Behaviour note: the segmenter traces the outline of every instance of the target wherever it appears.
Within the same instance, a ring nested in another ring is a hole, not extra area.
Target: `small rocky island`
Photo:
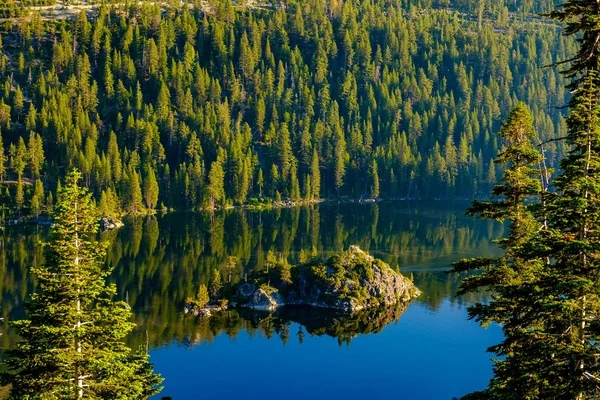
[[[223,310],[228,306],[272,311],[282,306],[291,305],[303,305],[338,311],[351,314],[368,309],[394,306],[410,302],[421,294],[412,281],[394,270],[386,263],[369,255],[357,246],[352,246],[346,251],[332,256],[325,260],[312,259],[293,267],[282,265],[278,268],[276,263],[269,271],[261,271],[230,289],[225,302],[222,298],[218,304],[207,305],[206,296],[200,295],[205,301],[188,301],[184,311],[193,315],[210,316],[212,312]]]

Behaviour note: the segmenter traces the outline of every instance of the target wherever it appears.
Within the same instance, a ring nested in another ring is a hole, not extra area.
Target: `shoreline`
[[[233,205],[223,207],[191,209],[178,209],[170,208],[146,210],[145,212],[128,213],[124,213],[117,217],[100,216],[100,220],[109,220],[124,224],[124,220],[140,217],[177,212],[186,212],[213,213],[228,210],[246,210],[256,212],[265,212],[280,209],[287,209],[318,204],[330,204],[335,203],[342,204],[371,204],[401,202],[431,202],[435,203],[442,202],[469,202],[480,197],[443,197],[429,198],[407,197],[366,199],[360,198],[341,198],[323,198],[314,200],[286,201],[266,203]],[[47,214],[40,214],[40,217],[30,216],[25,216],[18,219],[9,220],[4,223],[0,223],[0,229],[10,226],[25,225],[50,226],[52,224]]]

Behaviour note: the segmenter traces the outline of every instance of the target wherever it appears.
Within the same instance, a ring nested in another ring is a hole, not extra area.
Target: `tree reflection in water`
[[[231,311],[221,316],[203,321],[183,317],[182,309],[184,299],[195,294],[200,284],[208,285],[211,272],[215,267],[223,273],[228,256],[235,256],[240,260],[232,274],[232,283],[238,282],[251,270],[263,267],[268,250],[288,258],[291,263],[297,262],[301,250],[314,251],[321,256],[326,256],[355,244],[409,276],[413,273],[415,283],[424,293],[418,300],[435,311],[445,298],[462,307],[486,294],[462,298],[453,298],[461,278],[443,273],[452,262],[466,255],[493,255],[498,251],[490,239],[503,235],[503,225],[486,221],[479,221],[463,216],[464,204],[452,206],[436,203],[426,205],[408,202],[373,204],[325,204],[261,212],[236,209],[216,213],[211,220],[209,214],[180,212],[129,220],[123,229],[101,234],[102,238],[111,242],[106,263],[116,266],[110,280],[117,284],[120,298],[127,300],[132,307],[138,328],[130,337],[131,345],[145,343],[147,337],[152,348],[176,341],[190,344],[210,340],[222,331],[235,338],[241,329],[253,334],[259,332],[267,337],[277,335],[286,341],[295,336],[326,334],[337,337],[340,343],[346,343],[359,333],[379,332],[386,324],[398,320],[403,310],[385,310],[380,313],[342,317],[312,310],[284,309],[270,316],[239,311]],[[0,314],[7,320],[23,317],[22,302],[36,287],[29,274],[30,266],[39,264],[43,258],[40,243],[46,237],[43,229],[32,226],[17,226],[0,231],[0,278],[2,294]],[[15,340],[4,323],[0,339],[5,349]],[[302,333],[290,332],[290,320],[304,326]]]

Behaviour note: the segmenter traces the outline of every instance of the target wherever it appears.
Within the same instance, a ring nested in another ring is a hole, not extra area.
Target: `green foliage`
[[[148,209],[154,209],[156,208],[159,196],[159,189],[155,174],[154,169],[150,167],[146,167],[146,175],[144,180],[143,191],[144,201]]]
[[[55,224],[52,228],[51,240],[46,244],[46,265],[32,269],[38,281],[38,291],[34,293],[26,306],[28,318],[13,323],[21,339],[14,349],[8,350],[6,364],[9,372],[3,376],[4,383],[12,385],[10,397],[15,399],[40,398],[54,399],[83,397],[92,399],[115,398],[135,398],[156,392],[161,379],[153,373],[146,353],[134,353],[122,341],[135,325],[129,321],[131,314],[129,307],[123,301],[113,301],[117,288],[104,282],[111,270],[103,267],[107,245],[94,241],[98,224],[98,218],[89,192],[77,185],[81,175],[75,171],[68,175],[65,186],[59,191],[57,204],[53,216]]]
[[[214,268],[212,272],[210,283],[210,296],[213,300],[217,298],[222,287],[221,279],[221,275],[218,269]]]
[[[229,2],[219,2],[212,14],[183,7],[146,4],[124,10],[125,5],[98,7],[91,23],[85,13],[58,25],[34,12],[26,18],[7,20],[1,31],[5,44],[0,52],[0,125],[4,147],[0,161],[0,176],[16,181],[18,175],[42,179],[47,190],[53,190],[64,168],[77,166],[97,201],[111,189],[124,212],[140,213],[163,202],[167,208],[196,209],[247,203],[251,197],[269,197],[276,200],[310,200],[335,196],[408,197],[430,198],[486,196],[499,173],[489,161],[497,152],[500,143],[493,134],[518,100],[528,103],[543,140],[566,134],[559,106],[569,100],[559,73],[539,67],[568,57],[576,41],[561,37],[555,25],[528,13],[550,10],[551,0],[487,2],[434,0],[342,2],[325,7],[318,0],[312,0],[272,10],[235,8]],[[556,142],[546,145],[546,157],[553,162],[565,153],[564,143]],[[11,169],[3,174],[1,159],[8,151]],[[7,8],[20,14],[26,11],[9,0]],[[447,7],[476,15],[475,19],[448,11]],[[23,204],[29,204],[29,193],[24,193]]]
[[[496,241],[506,253],[498,259],[488,258],[464,259],[454,264],[452,272],[458,273],[476,271],[481,273],[464,277],[459,294],[472,293],[485,289],[494,292],[492,300],[486,304],[478,303],[469,308],[469,317],[486,326],[493,322],[502,324],[505,340],[489,349],[504,358],[495,360],[494,375],[487,390],[477,396],[493,398],[533,398],[538,397],[546,384],[546,378],[537,376],[539,360],[531,355],[531,333],[535,332],[524,314],[516,311],[524,308],[524,298],[533,295],[524,288],[539,284],[542,274],[543,263],[525,249],[541,228],[541,224],[535,219],[531,205],[526,205],[526,200],[541,193],[538,170],[532,167],[540,162],[540,154],[531,142],[536,136],[532,118],[526,106],[521,103],[514,108],[499,134],[505,141],[506,145],[499,153],[495,162],[504,166],[503,175],[499,183],[494,186],[492,201],[475,201],[467,213],[478,218],[510,222],[508,236]]]
[[[201,308],[205,306],[210,300],[209,294],[208,290],[206,286],[202,284],[199,288],[198,292],[196,296],[195,303]]]

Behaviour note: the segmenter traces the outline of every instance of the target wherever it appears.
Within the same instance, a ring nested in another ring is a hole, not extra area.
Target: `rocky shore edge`
[[[220,299],[219,304],[211,304],[200,307],[192,303],[184,305],[184,313],[200,317],[208,317],[229,307],[271,311],[287,305],[300,305],[335,310],[350,314],[373,308],[388,307],[412,301],[422,293],[410,279],[397,272],[384,262],[371,256],[357,246],[351,246],[348,250],[334,255],[325,260],[313,260],[309,263],[292,267],[294,278],[293,283],[275,287],[259,281],[251,282],[239,282],[226,302]]]

